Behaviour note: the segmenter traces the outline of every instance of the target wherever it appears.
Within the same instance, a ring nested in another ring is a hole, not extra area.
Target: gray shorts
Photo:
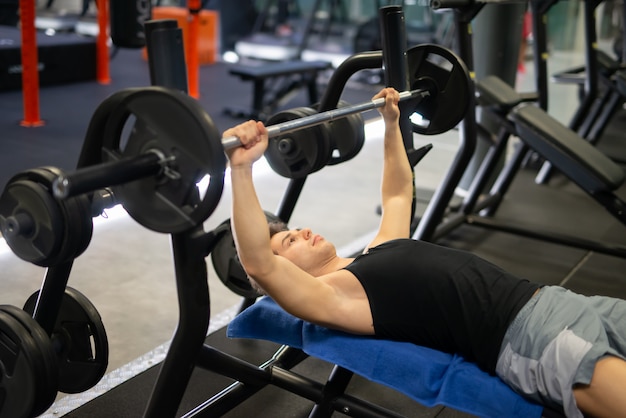
[[[571,388],[576,384],[588,384],[591,380],[596,362],[605,355],[612,355],[626,359],[626,300],[598,296],[586,297],[556,286],[546,286],[522,308],[509,327],[504,337],[496,368],[496,374],[516,391],[544,405],[555,407],[562,407],[567,417],[584,417],[577,407]]]

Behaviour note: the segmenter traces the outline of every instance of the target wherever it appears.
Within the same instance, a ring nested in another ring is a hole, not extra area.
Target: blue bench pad
[[[518,395],[497,377],[485,373],[476,366],[460,357],[408,343],[383,340],[371,337],[353,335],[321,327],[301,320],[287,313],[268,297],[263,297],[236,317],[228,326],[227,335],[232,338],[249,338],[266,340],[300,349],[309,355],[343,367],[370,380],[395,389],[426,406],[444,405],[457,410],[484,417],[517,417],[524,418],[541,417],[543,408]]]

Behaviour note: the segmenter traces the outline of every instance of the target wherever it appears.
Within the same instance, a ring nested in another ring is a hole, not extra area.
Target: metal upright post
[[[538,95],[538,106],[544,110],[548,110],[548,75],[547,61],[548,57],[547,44],[547,16],[548,10],[559,0],[530,0],[529,7],[531,9],[532,23],[532,31],[534,40],[533,47],[535,79]]]
[[[409,76],[407,57],[407,43],[405,17],[401,6],[392,5],[379,8],[379,16],[381,39],[383,58],[385,85],[394,88],[399,91],[405,91],[410,89]],[[400,114],[400,118],[399,122],[403,140],[404,146],[407,151],[414,148],[413,137],[412,124],[409,118],[412,112],[407,103],[399,103]],[[412,214],[411,218],[413,218],[416,206],[416,197],[414,191],[412,205]],[[413,187],[415,190],[415,180],[413,176]]]
[[[109,2],[106,0],[97,2],[97,11],[98,33],[96,41],[96,64],[97,72],[96,76],[98,83],[106,85],[111,83],[109,49],[109,22],[110,18],[109,7]]]
[[[595,21],[595,13],[602,0],[583,1],[584,11],[583,15],[585,31],[585,60],[586,76],[584,86],[584,97],[581,103],[569,124],[570,129],[574,130],[582,136],[586,138],[586,132],[580,132],[589,115],[595,113],[594,105],[598,97],[599,85],[598,75],[599,73],[596,50],[597,48],[597,37]],[[549,161],[545,161],[535,179],[536,184],[546,184],[549,180],[552,174],[552,165]]]
[[[467,114],[461,122],[459,129],[459,147],[455,157],[449,169],[440,185],[435,191],[412,237],[419,240],[434,241],[437,227],[441,224],[446,210],[453,196],[454,192],[467,168],[475,151],[477,139],[477,128],[475,112],[476,106],[474,95],[474,87],[472,82]],[[471,42],[466,34],[470,33],[470,21],[480,9],[480,5],[475,8],[476,4],[469,4],[468,6],[455,9],[455,24],[457,31],[458,54],[465,62],[473,79],[473,60]]]
[[[380,7],[379,12],[383,55],[385,82],[386,86],[392,87],[399,91],[406,91],[410,89],[408,73],[406,28],[404,14],[401,6],[393,6]],[[400,120],[400,126],[406,150],[413,148],[413,135],[411,122],[409,118],[410,114],[409,106],[406,102],[399,105],[401,111]]]
[[[35,23],[35,7],[34,2],[24,0],[20,0],[21,32],[21,38],[22,88],[24,108],[24,119],[20,122],[21,126],[30,127],[37,127],[45,125],[40,117],[39,94],[38,50],[37,45]]]
[[[479,80],[489,75],[496,75],[514,88],[516,80],[519,53],[522,37],[523,20],[527,5],[526,2],[513,2],[509,3],[486,4],[476,16],[472,22],[473,56],[475,79]],[[482,162],[487,151],[491,145],[485,141],[477,141],[475,153],[458,187],[462,190],[468,190],[471,183]],[[488,112],[483,112],[478,108],[476,114],[477,122],[491,132],[497,132],[499,127],[497,120],[490,116]]]
[[[146,44],[151,84],[159,86],[177,89],[186,93],[188,92],[187,73],[182,29],[178,28],[176,20],[170,19],[154,20],[145,22]]]
[[[189,95],[197,99],[200,97],[199,86],[199,67],[200,63],[199,56],[200,17],[200,12],[202,8],[201,0],[188,0],[188,6],[190,17],[188,24],[188,37],[186,45],[187,67]]]
[[[157,380],[153,388],[145,413],[145,418],[156,417],[175,417],[189,382],[190,378],[201,352],[209,325],[210,309],[210,303],[207,279],[207,270],[203,246],[199,245],[202,239],[202,225],[188,231],[171,235],[179,308],[179,319],[177,328],[165,359],[161,365]]]

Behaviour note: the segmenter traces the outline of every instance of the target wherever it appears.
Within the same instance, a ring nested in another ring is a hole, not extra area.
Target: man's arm
[[[336,294],[331,287],[307,273],[283,257],[275,255],[271,250],[268,224],[254,188],[252,172],[253,163],[260,158],[267,147],[267,132],[262,123],[250,121],[224,132],[224,136],[237,136],[244,145],[229,152],[232,186],[232,213],[231,222],[233,235],[240,260],[247,274],[257,281],[262,288],[280,305],[287,311],[303,319],[322,324],[333,320],[324,316],[333,311],[327,308],[333,304]]]
[[[384,156],[381,193],[382,215],[377,236],[368,246],[368,249],[388,240],[399,238],[408,238],[410,234],[411,210],[413,195],[413,171],[408,159],[399,124],[399,118],[400,112],[398,106],[399,97],[398,92],[391,88],[387,88],[378,93],[374,98],[386,97],[386,105],[379,110],[385,123],[384,144]]]

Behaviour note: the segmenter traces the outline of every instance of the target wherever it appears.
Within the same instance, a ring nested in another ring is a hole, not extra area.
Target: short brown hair
[[[288,231],[288,227],[287,227],[286,223],[285,223],[281,221],[271,221],[268,223],[269,229],[270,238],[272,237],[279,232]]]

